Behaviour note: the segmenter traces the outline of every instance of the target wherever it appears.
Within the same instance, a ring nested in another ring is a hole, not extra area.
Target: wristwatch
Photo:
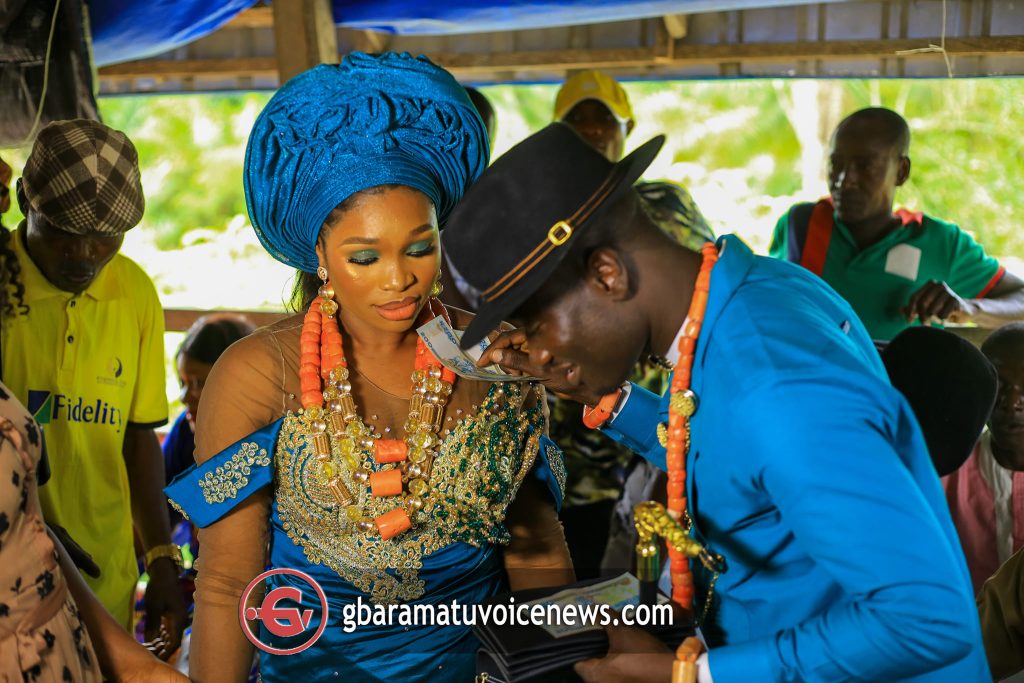
[[[180,546],[172,543],[155,546],[147,551],[144,556],[144,564],[147,570],[153,561],[162,558],[170,558],[176,564],[179,574],[183,569],[183,557]]]

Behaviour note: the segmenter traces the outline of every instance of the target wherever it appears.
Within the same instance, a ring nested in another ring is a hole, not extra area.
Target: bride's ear
[[[317,239],[315,250],[318,260],[318,266],[326,269],[326,262],[325,251],[323,245],[323,240],[319,238]]]

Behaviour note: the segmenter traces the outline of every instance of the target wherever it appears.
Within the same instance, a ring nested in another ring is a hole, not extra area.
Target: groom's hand
[[[573,368],[572,364],[556,361],[550,352],[545,349],[531,349],[528,344],[526,332],[520,329],[514,329],[500,334],[485,351],[477,363],[481,368],[495,363],[512,375],[538,377],[547,389],[557,396],[589,405],[595,405],[601,400],[601,396],[594,393],[584,386],[569,380],[569,370]]]

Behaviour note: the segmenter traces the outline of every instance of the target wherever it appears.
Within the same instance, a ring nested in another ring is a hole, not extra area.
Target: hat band
[[[617,164],[599,187],[569,218],[555,223],[549,230],[545,238],[525,257],[492,286],[483,292],[482,299],[486,302],[491,302],[502,296],[558,247],[565,245],[578,226],[583,224],[610,195],[618,185],[618,179],[625,173],[622,164]]]

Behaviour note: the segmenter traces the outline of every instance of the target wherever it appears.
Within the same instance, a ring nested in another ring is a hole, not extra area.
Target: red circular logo
[[[320,637],[325,629],[328,619],[328,606],[325,593],[316,580],[307,574],[296,569],[276,568],[262,573],[249,583],[242,595],[239,608],[239,617],[243,632],[251,643],[263,651],[275,655],[289,655],[301,652],[312,646]],[[273,575],[292,575],[300,578],[311,586],[319,600],[322,614],[319,625],[310,638],[300,645],[285,649],[276,648],[262,642],[252,629],[249,621],[261,621],[270,633],[280,637],[295,637],[308,630],[313,614],[313,609],[302,609],[303,590],[293,586],[280,586],[268,592],[259,607],[245,607],[250,595],[257,585]],[[296,607],[279,607],[278,603],[283,600],[291,600],[299,605]]]

